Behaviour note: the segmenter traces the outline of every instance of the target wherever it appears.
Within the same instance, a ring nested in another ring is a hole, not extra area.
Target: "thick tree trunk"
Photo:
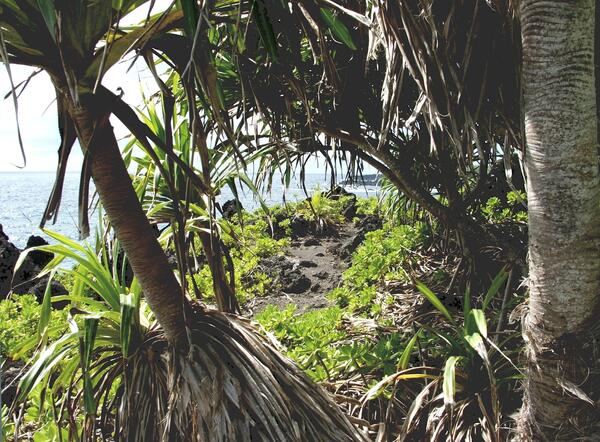
[[[162,328],[169,342],[174,345],[182,344],[185,337],[184,301],[182,290],[171,269],[164,253],[134,191],[130,177],[123,162],[113,129],[108,120],[109,113],[102,101],[91,95],[81,97],[80,106],[71,105],[68,112],[76,125],[81,146],[91,160],[91,174],[105,211],[128,258],[134,273],[142,288],[146,299]]]
[[[593,429],[595,408],[592,402],[598,398],[597,374],[598,364],[593,342],[598,335],[600,294],[600,195],[594,66],[594,36],[595,0],[550,1],[522,0],[520,8],[522,30],[524,111],[526,139],[526,169],[528,181],[530,294],[528,315],[524,323],[524,336],[527,346],[528,375],[525,384],[524,402],[519,423],[519,440],[575,440],[584,435],[599,441],[600,431]]]

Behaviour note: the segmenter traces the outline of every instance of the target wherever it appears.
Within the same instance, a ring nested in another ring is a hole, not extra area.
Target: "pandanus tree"
[[[231,98],[225,107],[231,112],[224,114],[222,101],[212,100],[214,112],[233,123],[242,114],[248,119],[258,116],[280,148],[263,158],[261,165],[262,176],[271,176],[291,161],[301,163],[308,155],[323,154],[331,167],[343,157],[351,170],[362,163],[370,164],[383,174],[409,199],[457,235],[467,261],[478,262],[482,249],[505,249],[504,261],[518,260],[523,244],[517,234],[513,245],[496,239],[501,236],[483,223],[478,213],[479,204],[488,197],[496,175],[505,183],[505,188],[523,185],[511,177],[521,173],[513,160],[514,153],[521,145],[518,61],[518,35],[515,31],[513,17],[478,0],[451,2],[364,2],[360,1],[326,2],[306,0],[289,4],[267,0],[246,2],[233,2],[226,8],[203,8],[202,13],[212,25],[197,28],[194,54],[199,65],[204,58],[215,59],[218,80],[213,89]]]
[[[144,26],[127,32],[119,28],[119,18],[146,1],[99,2],[88,0],[1,1],[0,6],[1,56],[8,67],[13,63],[38,67],[48,74],[56,91],[60,132],[62,140],[56,184],[44,216],[45,221],[57,214],[67,158],[75,140],[79,140],[85,156],[82,174],[82,200],[85,206],[86,183],[92,178],[106,214],[139,282],[144,296],[160,327],[162,336],[156,339],[168,366],[167,383],[157,397],[166,399],[168,403],[153,402],[152,428],[145,428],[148,420],[136,419],[122,436],[116,428],[116,436],[128,440],[283,440],[362,440],[361,436],[328,397],[303,374],[259,337],[247,323],[234,317],[211,311],[190,302],[172,270],[142,209],[123,161],[109,118],[116,114],[140,140],[153,139],[152,133],[120,99],[102,86],[102,75],[126,53],[135,49],[142,50],[154,37],[184,24],[181,10],[172,6],[168,11],[148,20]],[[137,393],[134,388],[125,411],[131,413],[150,412],[136,406]],[[203,178],[189,171],[190,178],[203,192],[211,192]],[[137,356],[133,356],[125,362],[134,370]],[[181,165],[180,159],[167,149],[171,161]],[[86,437],[95,438],[92,431]],[[82,224],[85,233],[85,215]]]
[[[259,115],[282,147],[261,163],[268,176],[284,162],[318,152],[327,155],[333,148],[376,167],[404,194],[448,228],[457,232],[466,257],[473,258],[481,248],[503,248],[509,253],[503,259],[515,261],[525,248],[523,242],[499,244],[494,234],[476,218],[476,207],[486,198],[495,166],[502,162],[511,186],[513,152],[524,153],[529,203],[530,312],[525,322],[529,369],[519,436],[525,440],[569,440],[597,434],[597,361],[592,342],[596,342],[598,302],[598,224],[597,79],[594,74],[597,51],[594,2],[512,2],[467,0],[451,2],[408,1],[342,2],[304,0],[290,3],[260,0],[231,6],[229,22],[217,23],[227,11],[205,12],[217,25],[203,39],[213,45],[221,45],[220,69],[226,73],[220,87],[238,88],[236,109]],[[255,24],[246,28],[241,42],[235,19]],[[503,232],[497,237],[510,242],[511,232]]]

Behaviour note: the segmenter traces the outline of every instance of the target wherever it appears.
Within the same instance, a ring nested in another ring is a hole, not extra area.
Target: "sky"
[[[58,160],[58,148],[60,144],[60,138],[58,130],[56,106],[53,87],[47,74],[42,72],[34,76],[18,99],[18,114],[26,160],[25,168],[21,168],[24,164],[19,145],[15,110],[12,97],[4,98],[11,90],[9,78],[5,66],[1,63],[0,68],[0,171],[25,171],[34,172],[55,170]],[[131,68],[131,57],[112,67],[104,77],[103,85],[114,92],[120,87],[124,92],[123,98],[129,105],[139,106],[142,102],[142,88],[146,93],[155,91],[156,87],[151,75],[144,67],[144,63],[140,60]],[[14,84],[17,85],[33,73],[35,69],[22,66],[12,65],[11,70]],[[72,150],[68,164],[68,171],[79,171],[83,156],[77,144]],[[147,14],[147,7],[140,7],[121,21],[123,25],[133,24],[144,20]],[[112,118],[112,123],[118,138],[126,136],[127,132],[117,119]],[[154,8],[155,12],[161,11],[169,4],[171,0],[157,0]]]
[[[8,74],[4,65],[0,63],[0,172],[13,171],[37,172],[44,171],[55,171],[58,160],[58,150],[60,143],[60,137],[58,131],[56,106],[53,87],[47,74],[42,72],[33,77],[18,99],[18,117],[26,160],[24,164],[19,145],[15,110],[12,97],[4,98],[11,90]],[[153,78],[140,59],[131,67],[131,56],[114,66],[107,72],[103,80],[103,85],[115,93],[119,87],[124,91],[123,100],[134,106],[139,106],[142,102],[142,91],[146,94],[154,92],[156,88]],[[13,64],[10,68],[15,86],[25,80],[33,73],[35,69]],[[80,171],[83,156],[77,144],[72,150],[68,164],[68,171]],[[146,8],[139,8],[124,19],[123,24],[135,23],[145,19],[147,12]],[[111,120],[118,138],[123,138],[129,133],[114,116]],[[319,173],[322,169],[316,161],[311,161],[306,170]],[[161,11],[171,0],[157,0],[154,11]],[[369,166],[364,173],[374,173]]]
[[[12,97],[4,99],[5,95],[12,90],[5,67],[0,67],[0,93],[2,97],[0,104],[0,171],[54,171],[57,163],[60,140],[57,123],[56,105],[53,88],[47,75],[42,72],[33,77],[19,98],[18,103],[19,122],[26,158],[25,169],[18,168],[24,164],[19,145],[16,119]],[[145,91],[152,90],[153,81],[149,72],[143,69],[141,61],[128,71],[131,61],[127,60],[117,65],[107,73],[103,84],[115,93],[120,86],[124,91],[123,99],[131,105],[138,105],[142,102],[139,78]],[[12,65],[11,70],[14,83],[17,84],[26,79],[35,70],[25,67]],[[83,157],[78,146],[72,150],[69,162],[69,170],[78,171]],[[117,119],[112,120],[118,138],[125,136],[127,132]]]

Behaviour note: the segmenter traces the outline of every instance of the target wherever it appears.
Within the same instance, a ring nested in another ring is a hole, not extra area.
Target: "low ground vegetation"
[[[523,298],[513,287],[505,288],[509,271],[501,268],[484,293],[458,292],[457,273],[458,259],[444,253],[447,249],[434,224],[423,220],[403,225],[398,217],[384,216],[377,198],[359,199],[347,195],[331,198],[318,191],[308,200],[251,213],[243,211],[220,222],[221,236],[230,256],[238,299],[243,307],[282,288],[263,263],[265,259],[284,256],[300,239],[338,236],[340,231],[377,217],[379,228],[363,234],[335,288],[327,294],[328,306],[299,313],[292,299],[287,305],[269,305],[252,315],[263,334],[316,381],[325,386],[354,423],[379,440],[424,440],[443,440],[450,433],[459,440],[467,435],[473,440],[505,440],[511,415],[520,405],[517,391],[520,336],[507,317]],[[39,303],[32,295],[14,296],[0,303],[0,351],[6,366],[28,366],[13,383],[13,395],[28,406],[10,410],[12,403],[3,404],[4,434],[28,439],[35,431],[37,440],[57,440],[92,431],[110,438],[114,409],[126,387],[123,362],[128,360],[153,367],[148,358],[153,345],[152,315],[141,298],[136,280],[126,281],[126,263],[111,258],[118,255],[118,243],[83,247],[57,235],[58,245],[44,247],[58,256],[75,258],[78,263],[74,269],[54,268],[69,293],[70,309],[51,309],[48,298]],[[494,222],[521,222],[524,215],[517,207],[519,196],[510,196],[506,202],[489,200],[482,213]],[[211,270],[200,255],[192,257],[197,269],[187,284],[205,295],[200,302],[213,303]],[[160,377],[160,369],[150,376]]]

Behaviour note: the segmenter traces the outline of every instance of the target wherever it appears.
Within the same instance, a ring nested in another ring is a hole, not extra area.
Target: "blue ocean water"
[[[18,247],[23,248],[29,236],[33,234],[43,236],[49,239],[39,228],[40,221],[53,185],[55,176],[54,172],[0,172],[0,223],[12,242]],[[67,173],[65,179],[62,203],[56,224],[47,223],[45,227],[74,239],[78,239],[79,235],[77,226],[79,177],[79,173]],[[269,206],[283,201],[284,193],[286,201],[293,201],[305,198],[304,191],[298,180],[293,180],[291,186],[285,190],[279,180],[275,179],[270,193],[262,197]],[[305,180],[306,188],[309,192],[317,188],[328,189],[328,176],[324,173],[308,173]],[[257,208],[259,204],[248,189],[240,193],[240,199],[245,209],[250,210]],[[377,188],[370,186],[347,189],[361,196],[376,195]],[[218,199],[222,204],[233,196],[229,188],[224,188]],[[90,214],[90,221],[92,229],[96,223],[97,215]]]

